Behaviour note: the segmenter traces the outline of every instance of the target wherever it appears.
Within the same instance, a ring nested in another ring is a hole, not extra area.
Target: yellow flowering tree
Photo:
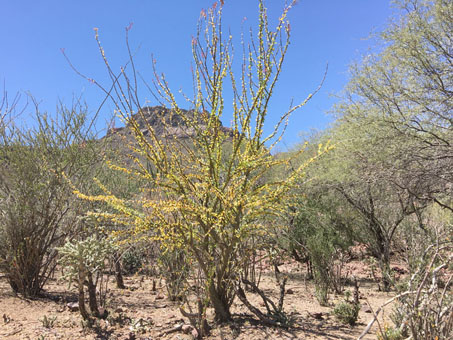
[[[160,242],[163,252],[183,248],[201,273],[205,301],[210,302],[214,309],[216,320],[222,322],[231,319],[230,308],[234,298],[236,286],[247,250],[246,245],[251,236],[265,233],[264,217],[283,213],[290,189],[303,172],[304,164],[283,179],[271,180],[269,174],[274,168],[284,166],[289,159],[277,159],[271,155],[271,150],[282,137],[290,114],[305,104],[312,95],[283,114],[270,135],[264,135],[264,127],[270,100],[280,74],[289,43],[290,27],[286,16],[292,5],[285,8],[274,30],[269,29],[266,8],[261,0],[259,6],[259,25],[256,38],[249,43],[242,39],[243,61],[238,76],[233,59],[232,36],[223,36],[221,21],[223,3],[202,12],[196,37],[192,40],[193,60],[194,97],[187,98],[193,109],[189,111],[183,110],[178,103],[164,76],[155,72],[154,88],[169,111],[157,109],[152,119],[159,120],[159,131],[150,121],[147,108],[143,108],[138,97],[137,73],[132,55],[128,64],[118,76],[113,73],[100,43],[99,47],[113,80],[110,90],[105,92],[115,105],[118,114],[122,117],[133,134],[133,165],[111,167],[146,180],[149,184],[132,204],[114,196],[105,188],[105,195],[87,197],[80,193],[81,197],[106,202],[116,210],[114,214],[98,214],[99,217],[114,219],[122,223],[129,221],[130,228],[123,231],[122,236],[139,237],[144,236]],[[232,128],[224,128],[221,122],[225,108],[225,88],[228,84],[232,91]],[[175,120],[179,132],[175,133]]]

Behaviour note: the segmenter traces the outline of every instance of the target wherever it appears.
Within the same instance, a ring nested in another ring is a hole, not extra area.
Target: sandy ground
[[[67,306],[68,302],[76,300],[75,288],[68,289],[67,284],[55,279],[46,284],[46,297],[32,300],[14,296],[4,278],[0,278],[0,317],[0,340],[27,339],[33,340],[68,339],[119,339],[124,340],[143,339],[193,339],[191,334],[185,334],[181,331],[165,334],[166,331],[181,323],[189,324],[188,320],[182,317],[177,303],[169,301],[165,296],[164,281],[157,284],[157,291],[152,292],[152,278],[143,276],[125,277],[126,290],[117,289],[112,281],[109,286],[108,307],[111,318],[116,318],[116,323],[101,320],[96,331],[82,328],[81,318],[78,312],[71,312]],[[234,323],[214,327],[207,339],[240,339],[244,340],[261,339],[357,339],[373,315],[365,307],[360,310],[358,324],[354,327],[346,326],[337,321],[332,312],[334,303],[345,297],[330,295],[331,307],[321,307],[315,298],[313,282],[305,280],[305,269],[296,263],[288,263],[281,268],[289,277],[285,299],[284,310],[295,319],[294,327],[289,330],[262,326],[237,298],[233,306]],[[374,311],[386,301],[392,297],[392,293],[379,292],[375,283],[371,280],[369,268],[359,262],[352,262],[347,265],[346,271],[359,278],[360,286],[360,304],[365,305],[369,304]],[[271,272],[264,272],[260,287],[277,301],[279,292],[275,279]],[[381,326],[388,321],[392,306],[390,304],[379,317]],[[248,293],[249,300],[262,309],[258,295]],[[365,339],[376,339],[377,326],[375,325]],[[50,320],[46,329],[44,318]],[[321,313],[321,319],[316,318],[317,313]],[[353,287],[345,287],[351,291]]]

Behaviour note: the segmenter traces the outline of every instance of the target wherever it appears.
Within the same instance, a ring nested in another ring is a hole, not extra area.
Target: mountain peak
[[[171,137],[184,138],[188,138],[194,136],[195,130],[186,123],[187,120],[198,119],[200,126],[207,125],[208,113],[198,113],[194,110],[179,109],[179,114],[174,110],[161,106],[147,106],[140,109],[141,110],[131,116],[131,120],[135,120],[140,130],[145,136],[149,134],[148,126],[151,127],[156,135],[165,138]],[[109,129],[106,137],[116,134],[131,134],[129,127],[132,122],[128,122],[126,127],[114,128]],[[221,130],[231,136],[233,132],[230,128],[223,127],[222,123],[220,122]]]

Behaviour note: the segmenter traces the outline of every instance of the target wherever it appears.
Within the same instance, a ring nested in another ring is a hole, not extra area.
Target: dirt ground
[[[0,325],[0,340],[27,339],[33,340],[68,339],[115,339],[128,340],[170,339],[174,340],[193,339],[192,335],[181,331],[165,333],[177,325],[190,323],[179,311],[178,304],[167,299],[163,281],[157,284],[157,291],[152,292],[152,277],[138,275],[125,278],[126,290],[117,289],[112,281],[109,286],[108,301],[109,319],[100,321],[96,329],[83,329],[79,312],[71,312],[68,307],[68,302],[77,300],[74,288],[68,289],[67,284],[55,279],[46,284],[46,297],[32,300],[14,296],[4,277],[0,279]],[[236,299],[232,309],[234,318],[233,323],[214,327],[207,339],[238,339],[243,340],[264,339],[357,339],[373,316],[370,310],[375,310],[386,301],[392,297],[392,293],[379,292],[371,277],[369,268],[360,262],[350,262],[344,271],[358,278],[360,287],[360,302],[363,307],[360,311],[358,323],[353,327],[341,324],[332,313],[333,305],[345,297],[330,295],[331,307],[321,307],[314,296],[314,283],[305,279],[305,269],[297,263],[288,263],[279,268],[289,276],[286,290],[284,309],[295,321],[294,328],[287,330],[264,326]],[[263,273],[260,287],[277,301],[279,292],[274,276],[269,271]],[[379,318],[381,326],[388,321],[392,306],[388,305]],[[264,309],[257,295],[248,292],[248,299],[257,306]],[[375,339],[379,327],[375,324],[365,339]],[[347,290],[352,290],[352,286],[347,286]]]

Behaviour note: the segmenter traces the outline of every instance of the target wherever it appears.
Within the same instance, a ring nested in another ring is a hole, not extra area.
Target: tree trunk
[[[379,263],[381,272],[382,279],[381,280],[382,285],[382,289],[385,293],[386,292],[390,291],[391,284],[390,271],[390,259],[389,250],[385,249],[382,253],[379,259]]]
[[[390,271],[390,241],[384,233],[383,228],[382,229],[377,221],[373,217],[370,220],[370,230],[373,232],[376,244],[374,251],[374,254],[378,260],[379,266],[381,273],[381,277],[382,291],[386,292],[390,291],[391,281],[389,277]]]
[[[91,273],[88,273],[86,283],[88,288],[89,300],[89,304],[91,312],[95,317],[99,317],[99,311],[97,303],[96,292],[96,287],[93,282]]]
[[[313,272],[313,268],[311,259],[309,258],[306,263],[307,265],[307,278],[308,280],[312,280],[314,277]]]
[[[85,279],[83,273],[79,271],[78,286],[78,297],[79,311],[83,319],[89,321],[91,320],[90,316],[87,310],[86,309],[85,303],[84,288],[84,283]]]
[[[226,292],[224,290],[218,291],[212,282],[209,287],[209,296],[215,312],[215,320],[220,323],[231,321],[230,305],[228,304],[226,296]]]
[[[116,253],[113,260],[114,261],[115,267],[115,275],[117,288],[121,289],[125,289],[127,287],[125,287],[123,278],[121,264],[119,256]]]

